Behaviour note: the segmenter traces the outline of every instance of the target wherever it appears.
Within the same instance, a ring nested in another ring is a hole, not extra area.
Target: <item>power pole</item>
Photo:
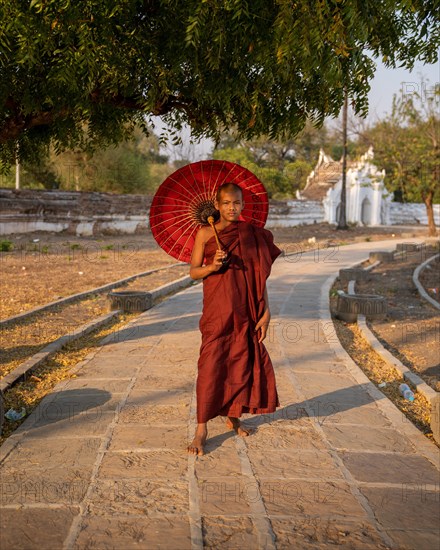
[[[20,189],[20,165],[18,159],[16,161],[16,165],[15,184],[15,189]]]
[[[20,189],[20,166],[18,152],[18,144],[17,142],[16,155],[16,165],[15,184],[15,189]]]
[[[342,167],[342,180],[340,204],[339,210],[338,223],[336,229],[340,230],[344,230],[348,229],[346,218],[346,182],[347,160],[347,131],[348,109],[348,93],[346,88],[344,91],[344,99],[342,123],[343,123],[343,144]]]

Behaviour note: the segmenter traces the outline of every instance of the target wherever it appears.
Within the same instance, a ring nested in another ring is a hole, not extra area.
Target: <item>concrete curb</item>
[[[358,321],[358,325],[363,336],[374,350],[389,366],[394,367],[400,372],[405,380],[407,380],[416,387],[417,392],[421,393],[430,403],[436,397],[438,393],[424,382],[422,378],[403,364],[385,348],[368,327],[364,316],[359,316]]]
[[[440,303],[431,298],[422,285],[419,280],[419,276],[421,272],[430,262],[434,260],[438,257],[440,257],[440,254],[436,254],[418,266],[415,270],[413,274],[413,281],[420,295],[432,305],[436,308],[440,310]]]
[[[384,347],[367,325],[365,316],[359,314],[357,324],[363,336],[374,350],[389,366],[394,367],[402,374],[403,378],[415,386],[418,392],[422,394],[431,404],[439,393],[432,388],[418,375],[412,371],[402,363]],[[348,294],[356,294],[355,289],[356,281],[352,280],[348,282]],[[436,255],[419,266],[416,270],[420,268],[422,269],[424,265],[433,260]],[[369,270],[380,264],[380,262],[376,262],[365,269]],[[436,305],[440,308],[439,304]]]
[[[375,400],[380,409],[400,432],[404,434],[418,450],[418,451],[435,465],[438,464],[438,448],[426,438],[387,397],[384,393],[382,393],[357,365],[343,347],[338,338],[329,338],[327,342],[337,357],[344,362],[350,374],[358,384],[362,384],[371,397]],[[336,334],[336,330],[330,312],[329,296],[330,290],[338,274],[332,274],[321,287],[319,314],[321,322],[326,326],[330,323],[333,328],[332,334]],[[362,262],[358,262],[349,267],[354,267],[369,259],[365,258]]]
[[[49,303],[18,315],[10,317],[0,321],[0,326],[3,326],[9,323],[22,320],[36,313],[38,313],[59,305],[63,305],[76,300],[87,296],[93,294],[105,292],[107,290],[111,290],[126,283],[141,277],[143,277],[161,270],[167,269],[181,265],[185,265],[184,263],[180,262],[171,265],[140,273],[102,286],[66,297]]]
[[[86,324],[76,329],[72,332],[66,335],[60,337],[46,346],[0,380],[0,392],[4,392],[11,388],[16,382],[37,368],[42,362],[61,349],[68,343],[81,337],[89,333],[103,325],[121,313],[119,309],[101,316],[97,319]]]
[[[85,335],[105,324],[114,317],[122,313],[119,309],[100,316],[100,317],[76,329],[72,332],[66,335],[60,337],[46,346],[0,380],[0,394],[10,388],[20,379],[31,372],[45,360],[59,350],[68,343]],[[194,281],[188,276],[186,276],[161,286],[151,292],[153,307],[158,300],[166,296],[177,292],[191,285]]]

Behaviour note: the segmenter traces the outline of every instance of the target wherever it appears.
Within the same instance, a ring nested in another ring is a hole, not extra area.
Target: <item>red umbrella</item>
[[[249,170],[232,162],[216,160],[209,160],[189,164],[181,168],[169,176],[158,189],[154,197],[150,210],[150,225],[153,236],[162,249],[174,258],[184,262],[190,262],[191,255],[196,233],[202,225],[208,225],[207,217],[212,215],[218,220],[218,212],[214,207],[215,194],[219,186],[226,182],[235,183],[241,187],[245,204],[240,219],[264,228],[268,213],[268,200],[266,191],[260,180]]]

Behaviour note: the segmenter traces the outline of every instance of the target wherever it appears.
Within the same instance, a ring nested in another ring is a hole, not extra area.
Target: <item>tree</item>
[[[387,171],[385,181],[388,190],[393,191],[403,202],[414,202],[423,201],[427,210],[429,235],[435,236],[436,228],[433,210],[433,202],[440,202],[440,117],[438,107],[440,99],[440,89],[438,85],[431,95],[423,95],[419,93],[414,93],[407,97],[394,98],[392,112],[387,118],[365,132],[362,138],[364,142],[373,145],[375,152],[375,162]]]
[[[346,218],[346,184],[347,162],[347,141],[348,143],[347,135],[348,113],[348,99],[347,92],[345,92],[342,120],[342,146],[343,150],[342,159],[342,174],[341,193],[338,224],[337,225],[337,229],[342,230],[348,229]]]
[[[282,140],[271,139],[264,135],[249,141],[243,140],[236,142],[230,132],[222,134],[213,154],[214,158],[228,160],[242,165],[254,172],[265,182],[270,197],[279,199],[292,198],[296,191],[304,187],[307,179],[318,156],[320,148],[330,147],[327,130],[325,125],[319,130],[308,121],[303,130],[293,138]]]
[[[146,137],[140,129],[136,129],[132,140],[122,142],[116,146],[98,150],[92,154],[76,149],[63,152],[58,155],[51,151],[48,157],[41,158],[38,163],[25,162],[22,168],[22,179],[26,188],[39,188],[84,191],[96,191],[118,193],[131,193],[152,194],[174,168],[166,163],[168,158],[160,153],[158,140],[154,134]],[[3,176],[3,185],[10,188],[13,184],[13,176]]]
[[[0,156],[4,169],[14,162],[17,149],[21,160],[37,159],[52,143],[57,153],[67,148],[91,149],[120,141],[130,133],[135,124],[143,125],[146,133],[150,115],[160,115],[170,127],[179,130],[185,122],[189,124],[195,137],[203,135],[217,139],[223,129],[235,127],[240,138],[249,139],[265,133],[272,138],[294,136],[310,118],[316,124],[322,124],[326,116],[336,116],[342,106],[345,87],[357,113],[366,113],[368,83],[374,72],[373,56],[381,56],[389,66],[401,62],[409,66],[418,58],[430,63],[436,60],[439,41],[436,2],[417,0],[344,0],[323,0],[312,5],[306,0],[253,0],[212,0],[208,2],[164,0],[86,0],[79,2],[68,0],[10,0],[0,4]],[[85,138],[82,129],[85,124],[88,129]]]

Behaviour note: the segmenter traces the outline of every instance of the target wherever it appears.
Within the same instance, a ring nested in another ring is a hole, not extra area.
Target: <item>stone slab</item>
[[[373,426],[344,424],[336,425],[324,424],[322,428],[330,441],[335,448],[351,450],[359,450],[397,452],[405,452],[409,453],[414,452],[413,446],[408,439],[394,429],[388,428],[382,428]]]
[[[164,451],[159,451],[137,452],[117,453],[107,452],[104,457],[99,470],[99,478],[116,479],[121,476],[126,479],[135,478],[170,480],[185,480],[188,468],[188,460],[186,454],[180,451]]]
[[[89,438],[103,437],[114,418],[114,413],[97,411],[92,410],[59,420],[58,419],[52,420],[41,419],[28,429],[26,436],[32,438],[42,438],[46,439],[61,438],[68,438],[91,437]]]
[[[89,502],[89,510],[91,515],[123,515],[127,516],[134,515],[154,516],[158,514],[186,514],[188,506],[188,488],[186,483],[177,481],[169,481],[165,482],[148,480],[141,478],[130,478],[126,479],[119,477],[115,479],[98,479],[93,487]]]
[[[16,468],[11,465],[2,467],[0,487],[1,506],[14,504],[23,506],[28,505],[50,506],[56,504],[72,505],[78,504],[83,500],[88,488],[93,467],[93,463],[87,466],[65,467],[52,468],[44,470],[40,469],[28,471],[22,468]]]
[[[145,405],[141,405],[137,406],[133,404],[124,407],[121,412],[119,418],[119,424],[138,424],[143,426],[164,425],[175,425],[180,424],[186,427],[188,421],[189,411],[189,406],[183,406],[177,407],[162,405],[151,406]]]
[[[375,528],[365,520],[350,521],[350,518],[319,517],[315,515],[309,516],[296,514],[285,518],[271,517],[271,524],[276,537],[276,548],[280,550],[288,550],[296,548],[303,550],[309,550],[335,548],[340,547],[348,549],[360,549],[364,550],[387,549]]]
[[[212,549],[219,548],[227,550],[248,549],[261,547],[266,548],[266,544],[259,545],[259,538],[251,519],[246,516],[236,516],[232,518],[225,516],[204,516],[202,519],[202,528],[204,547]]]
[[[57,509],[43,508],[1,509],[0,514],[0,548],[4,549],[25,550],[58,549],[62,548],[64,540],[67,535],[73,520],[80,511],[75,507],[62,507]],[[20,521],[16,520],[20,517]]]
[[[440,471],[426,459],[420,456],[395,453],[379,453],[347,452],[340,455],[343,460],[345,465],[354,477],[358,480],[364,482],[408,484],[418,484],[423,485],[428,484],[439,485],[440,481]]]
[[[328,481],[319,481],[315,482],[302,480],[287,480],[283,478],[265,479],[260,482],[260,491],[267,511],[270,516],[314,515],[323,516],[356,517],[366,519],[366,513],[352,493],[347,483]]]
[[[438,491],[432,491],[423,484],[421,485],[408,483],[397,487],[378,488],[370,487],[361,487],[361,491],[367,499],[381,525],[386,529],[400,529],[408,531],[432,531],[438,524],[438,519],[440,516],[440,495]]]
[[[231,447],[219,447],[205,455],[197,458],[195,465],[195,474],[198,480],[203,480],[217,477],[226,477],[241,476],[241,464],[235,448]]]
[[[154,390],[160,389],[165,390],[173,390],[192,391],[194,384],[194,375],[192,372],[188,372],[184,375],[165,370],[159,373],[155,372],[142,372],[138,377],[133,387],[133,391]]]
[[[370,404],[364,405],[359,407],[349,408],[345,410],[339,410],[337,404],[335,409],[334,414],[330,414],[324,418],[322,423],[333,424],[355,424],[382,427],[391,427],[392,423],[380,410],[374,402]]]
[[[91,378],[86,376],[81,373],[77,378],[71,380],[66,384],[65,389],[69,391],[76,390],[83,390],[83,389],[108,392],[112,394],[117,393],[122,393],[126,392],[130,384],[131,378]]]
[[[120,333],[118,335],[114,335],[111,340],[105,339],[105,342],[103,346],[95,357],[100,358],[101,356],[110,355],[116,358],[127,358],[132,361],[137,359],[142,360],[146,358],[151,351],[160,341],[160,337],[148,338],[148,341],[143,340],[129,341],[124,341],[124,334]]]
[[[416,529],[410,530],[404,529],[400,530],[386,530],[385,532],[394,542],[396,548],[403,549],[432,550],[438,549],[440,537],[440,533],[438,529],[428,529]]]
[[[151,517],[115,518],[96,517],[86,518],[83,523],[81,532],[75,544],[75,549],[80,550],[98,549],[119,550],[123,549],[130,550],[174,550],[191,550],[190,528],[188,518],[174,515],[155,518]]]
[[[305,360],[296,362],[291,366],[293,374],[306,373],[315,373],[332,374],[336,375],[343,374],[347,372],[346,366],[342,364],[335,361],[307,361]]]
[[[343,476],[340,470],[334,462],[330,455],[319,450],[268,450],[264,451],[254,451],[249,455],[253,470],[259,479],[272,478],[297,479],[311,479],[333,481],[343,480]]]
[[[355,382],[351,377],[337,374],[328,375],[324,373],[298,372],[295,375],[301,387],[303,393],[307,399],[318,397],[320,397],[324,400],[338,401],[339,397],[343,400],[345,394],[349,394],[352,388],[358,388]]]
[[[21,468],[26,471],[29,475],[39,475],[30,473],[42,470],[49,470],[62,466],[66,468],[70,468],[87,466],[94,463],[98,451],[102,441],[100,438],[90,438],[73,440],[69,439],[60,439],[53,441],[51,440],[50,445],[42,445],[40,439],[23,438],[18,442],[13,454],[9,455],[2,464],[1,468],[6,468],[12,465],[17,469]]]
[[[172,391],[168,389],[151,391],[152,390],[135,390],[131,391],[127,399],[127,406],[154,406],[158,405],[167,406],[188,406],[192,397],[192,392],[178,391]]]
[[[245,439],[245,443],[250,453],[257,451],[263,451],[277,449],[301,450],[303,449],[325,451],[325,447],[323,441],[313,428],[308,429],[295,429],[295,427],[288,427],[284,428],[277,425],[269,425],[259,428],[255,434]]]
[[[108,391],[95,388],[88,388],[72,389],[66,387],[61,391],[52,394],[40,404],[39,411],[37,416],[40,420],[50,422],[72,418],[80,414],[85,413],[96,417],[105,412],[115,411],[123,396],[123,393],[112,393]]]
[[[214,477],[207,479],[198,481],[199,499],[199,505],[200,511],[203,516],[210,515],[247,515],[250,513],[249,500],[255,498],[255,492],[257,488],[257,483],[243,476],[225,476],[223,477]]]
[[[182,426],[173,427],[161,426],[148,426],[148,427],[128,425],[119,425],[115,427],[110,445],[109,450],[113,451],[122,450],[132,450],[141,449],[145,450],[162,448],[163,449],[185,450],[188,444],[187,439],[187,429]]]
[[[88,378],[120,378],[124,379],[131,378],[135,375],[139,367],[139,363],[133,361],[129,363],[127,362],[122,365],[111,361],[102,362],[95,358],[94,360],[89,362],[81,368],[81,373]]]

